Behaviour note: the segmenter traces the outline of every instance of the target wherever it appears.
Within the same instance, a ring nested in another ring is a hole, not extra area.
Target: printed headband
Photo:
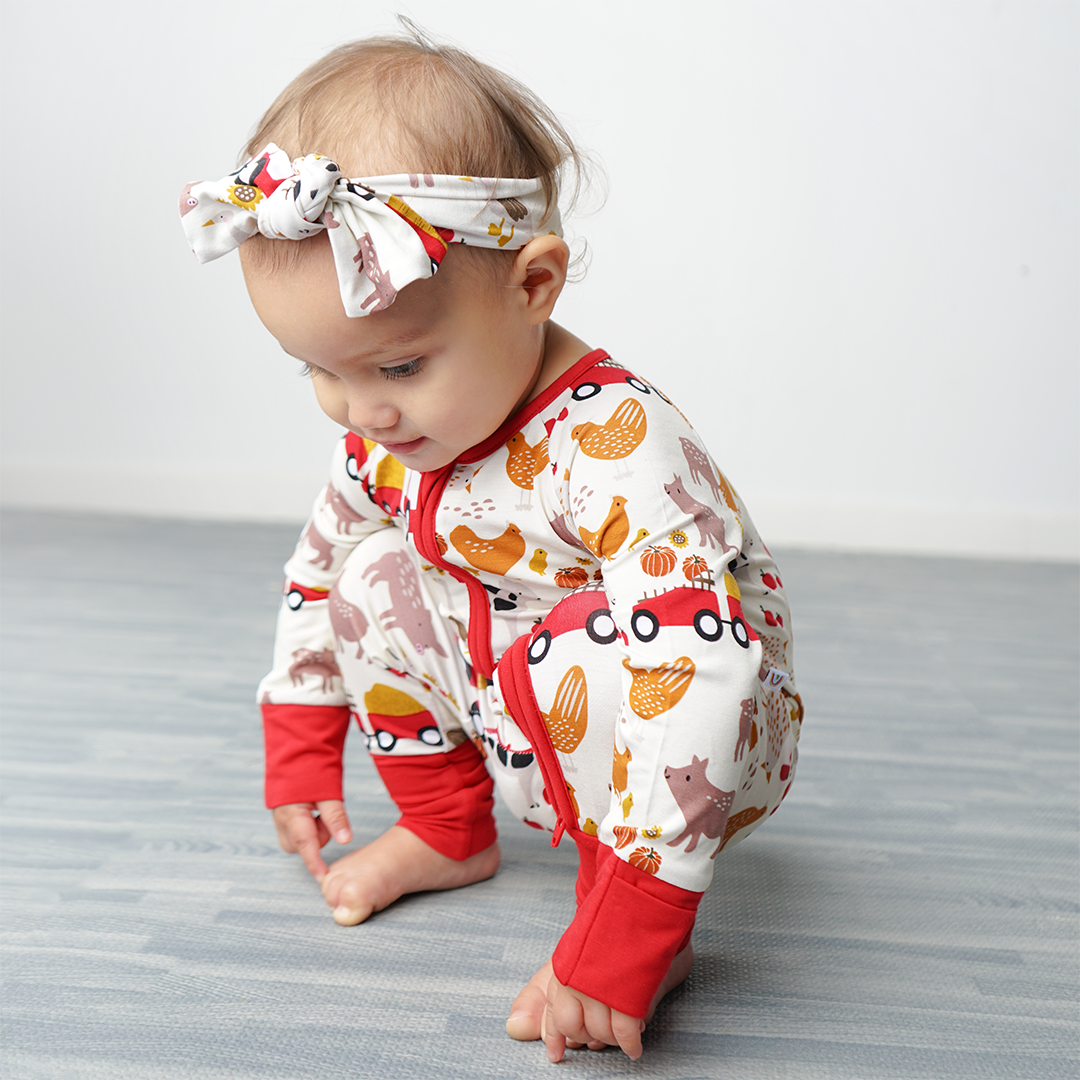
[[[346,180],[332,160],[313,153],[290,162],[288,155],[271,142],[260,154],[221,180],[189,183],[180,196],[180,212],[186,237],[201,264],[230,252],[257,232],[272,239],[301,240],[328,230],[345,311],[352,318],[389,307],[402,287],[435,274],[451,242],[482,247],[515,250],[538,236],[561,233],[557,208],[544,218],[544,194],[537,179],[491,179],[423,174],[410,174]]]

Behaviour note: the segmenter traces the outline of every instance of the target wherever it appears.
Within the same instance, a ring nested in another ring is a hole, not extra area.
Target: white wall
[[[774,543],[874,549],[1076,558],[1078,528],[1078,5],[1072,2],[597,2],[502,5],[455,2],[61,3],[7,1],[3,13],[3,499],[9,504],[299,521],[320,484],[335,430],[247,306],[236,258],[199,268],[187,249],[175,212],[183,183],[226,173],[260,112],[292,75],[338,42],[392,28],[397,9],[521,78],[550,103],[607,168],[610,194],[600,213],[574,223],[593,253],[589,275],[560,302],[560,320],[657,382],[684,407]]]

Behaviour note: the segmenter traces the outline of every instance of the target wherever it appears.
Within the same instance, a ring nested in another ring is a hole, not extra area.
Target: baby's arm
[[[342,752],[351,717],[335,657],[337,640],[330,607],[334,601],[331,591],[347,558],[363,538],[390,525],[386,507],[374,503],[368,478],[370,464],[363,441],[350,437],[338,441],[331,465],[331,481],[317,498],[310,518],[285,569],[287,583],[278,618],[273,668],[259,686],[266,750],[266,805],[272,809],[280,843],[285,851],[299,854],[317,881],[328,872],[320,850],[331,838],[346,844],[352,835],[342,799]]]

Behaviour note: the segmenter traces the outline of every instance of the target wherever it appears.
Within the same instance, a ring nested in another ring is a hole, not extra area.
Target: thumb
[[[323,823],[335,841],[341,844],[349,843],[352,838],[351,826],[343,802],[339,800],[327,800],[316,803],[316,809]]]

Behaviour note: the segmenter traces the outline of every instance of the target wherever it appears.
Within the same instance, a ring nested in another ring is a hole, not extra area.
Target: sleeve
[[[376,445],[350,434],[338,441],[332,458],[330,480],[316,498],[311,515],[285,568],[285,582],[277,622],[272,669],[259,684],[258,699],[262,711],[266,754],[266,801],[268,806],[342,798],[342,752],[351,716],[335,656],[336,630],[345,629],[344,616],[334,611],[331,590],[346,560],[363,538],[382,528],[405,526],[402,518],[405,469]]]
[[[700,896],[708,888],[733,802],[743,781],[738,749],[741,722],[755,703],[762,661],[761,641],[743,614],[735,572],[744,557],[743,508],[683,415],[655,387],[612,384],[590,401],[589,416],[573,415],[552,435],[567,525],[600,561],[603,583],[619,638],[623,698],[616,734],[609,812],[598,825],[595,881],[555,953],[556,973],[585,994],[599,988],[633,1015],[643,1015],[672,958],[688,942]]]

